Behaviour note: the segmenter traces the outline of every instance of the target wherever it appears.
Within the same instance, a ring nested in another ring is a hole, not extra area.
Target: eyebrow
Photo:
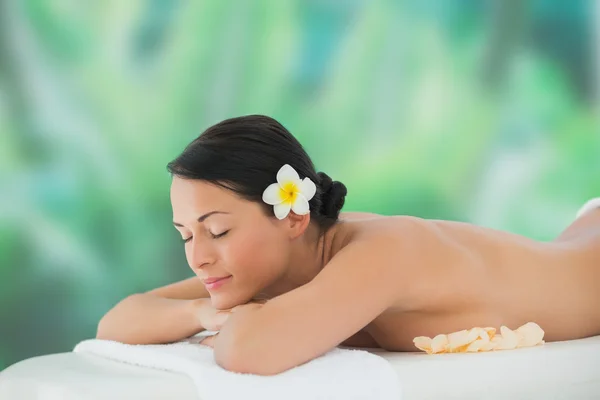
[[[218,211],[214,210],[216,211],[212,211],[203,215],[198,218],[197,219],[198,222],[202,222],[208,218],[209,217],[215,214],[229,214],[228,212]],[[176,226],[183,227],[183,225],[179,223],[175,222],[172,223]]]

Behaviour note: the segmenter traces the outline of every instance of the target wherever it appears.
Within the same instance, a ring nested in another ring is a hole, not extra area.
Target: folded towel
[[[596,197],[598,198],[593,198],[589,200],[577,211],[576,215],[576,219],[583,215],[583,214],[588,212],[590,210],[596,208],[600,208],[600,197]]]
[[[92,339],[82,341],[75,346],[73,352],[88,353],[131,364],[185,374],[192,379],[196,387],[200,400],[245,399],[243,400],[296,399],[300,400],[317,399],[374,399],[397,400],[401,399],[400,385],[397,374],[386,359],[364,350],[335,348],[315,359],[276,375],[265,376],[227,371],[216,364],[212,348],[196,343],[203,338],[195,336],[176,343],[152,345],[131,345],[108,340]]]

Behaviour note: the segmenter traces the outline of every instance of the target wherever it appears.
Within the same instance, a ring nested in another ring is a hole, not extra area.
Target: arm
[[[203,330],[200,320],[200,310],[209,299],[197,299],[193,300],[164,298],[150,293],[141,293],[129,296],[121,301],[106,314],[99,322],[97,331],[96,338],[116,341],[129,344],[153,344],[174,342],[193,335]]]
[[[263,306],[243,308],[233,314],[221,330],[214,342],[215,358],[218,364],[227,370],[265,375],[276,374],[320,356],[357,333],[401,297],[398,284],[406,280],[401,275],[402,268],[398,268],[398,261],[405,247],[399,235],[381,234],[377,237],[360,239],[339,251],[320,274],[307,284],[273,299]]]
[[[350,347],[375,348],[380,348],[380,346],[368,332],[362,330],[345,340],[339,345]]]
[[[209,295],[201,281],[196,276],[188,279],[158,288],[145,293],[140,293],[129,296],[121,301],[102,317],[98,325],[96,338],[111,340],[132,344],[142,344],[165,343],[176,341],[193,335],[204,330],[200,322],[201,310],[210,307]]]

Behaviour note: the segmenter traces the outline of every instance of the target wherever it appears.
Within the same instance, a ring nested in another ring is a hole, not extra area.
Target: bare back
[[[389,217],[355,213],[342,214],[341,219],[348,237],[392,227],[404,230],[408,229],[415,245],[420,249],[418,259],[399,259],[398,268],[406,268],[411,281],[410,292],[401,303],[389,308],[364,329],[380,346],[388,350],[403,351],[414,351],[413,338],[417,336],[433,336],[478,326],[498,327],[505,325],[513,329],[529,321],[537,322],[545,331],[547,341],[565,340],[600,334],[600,210],[594,210],[578,220],[579,230],[552,242],[540,242],[515,234],[455,221],[429,220],[406,216]],[[406,285],[399,282],[399,287],[406,289]]]

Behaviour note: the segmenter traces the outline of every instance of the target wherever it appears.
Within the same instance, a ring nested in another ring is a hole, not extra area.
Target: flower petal
[[[316,192],[316,187],[315,183],[309,178],[307,177],[303,179],[299,185],[299,189],[301,194],[308,200],[312,199]]]
[[[467,337],[466,339],[467,343],[471,343],[476,340],[480,338],[481,332],[481,328],[476,327],[469,330],[468,331]]]
[[[413,340],[414,345],[419,349],[425,351],[429,353],[431,353],[431,344],[432,340],[430,337],[420,336],[419,337],[415,337]]]
[[[447,335],[448,337],[448,350],[453,351],[463,346],[467,345],[471,342],[468,337],[470,332],[466,330],[460,330],[462,331],[453,332]]]
[[[295,181],[286,181],[285,183],[281,184],[280,183],[281,191],[281,197],[283,201],[287,201],[288,200],[290,201],[294,199],[296,194],[299,193],[299,186],[301,182],[299,179]]]
[[[515,330],[523,335],[523,339],[521,343],[520,342],[520,347],[534,346],[538,344],[543,341],[544,331],[536,323],[532,322],[528,322]]]
[[[293,181],[295,182],[300,180],[298,173],[288,164],[284,164],[280,169],[277,174],[277,182],[283,187],[286,182]]]
[[[496,329],[492,327],[485,327],[484,329],[487,333],[489,337],[490,341],[493,338],[496,332]]]
[[[466,349],[465,352],[477,352],[481,350],[484,350],[484,348],[491,347],[489,341],[486,342],[484,339],[477,339],[469,344]]]
[[[496,335],[490,340],[490,344],[491,350],[500,350],[501,348],[503,339],[501,335]]]
[[[447,351],[448,341],[448,337],[444,334],[439,334],[433,338],[431,344],[431,348],[433,353],[442,353]]]
[[[262,195],[263,201],[271,205],[279,204],[284,200],[281,196],[281,186],[277,183],[273,183],[268,186],[264,191]]]
[[[499,349],[504,350],[513,349],[517,347],[519,343],[519,335],[514,331],[505,326],[501,326],[500,332],[501,330],[502,341]]]
[[[284,219],[288,214],[291,208],[291,203],[289,202],[284,202],[274,205],[274,212],[276,217],[280,220]]]
[[[304,215],[310,213],[309,203],[302,193],[298,193],[296,194],[296,198],[295,200],[291,206],[291,208],[294,212],[295,213],[299,215]]]
[[[491,341],[485,342],[483,343],[480,348],[479,351],[490,351],[494,349],[495,344],[490,340]]]

